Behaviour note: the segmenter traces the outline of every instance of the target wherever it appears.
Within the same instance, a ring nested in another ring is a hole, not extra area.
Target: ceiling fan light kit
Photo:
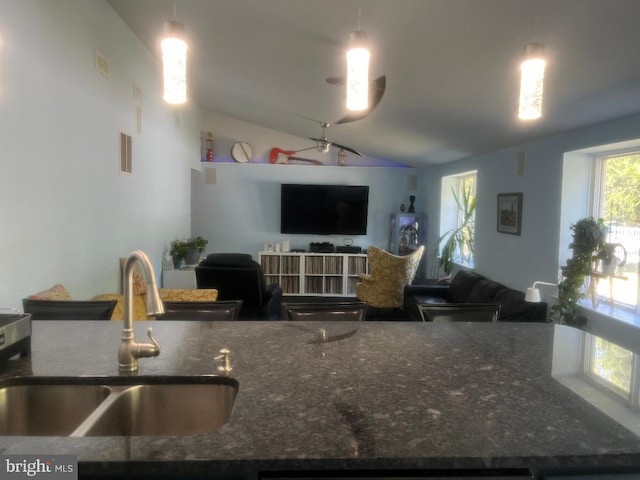
[[[543,92],[544,75],[546,63],[544,59],[544,43],[528,43],[524,48],[524,60],[521,65],[521,79],[518,117],[523,120],[533,120],[541,117]]]
[[[164,21],[164,36],[161,43],[163,67],[163,74],[164,90],[163,99],[170,104],[182,104],[186,102],[186,67],[187,45],[184,39],[185,26],[176,20]]]
[[[346,105],[348,110],[355,111],[362,111],[368,109],[369,87],[369,65],[370,53],[367,46],[368,40],[366,32],[360,30],[356,30],[350,34],[350,45],[347,54],[347,77],[346,92],[347,96]]]

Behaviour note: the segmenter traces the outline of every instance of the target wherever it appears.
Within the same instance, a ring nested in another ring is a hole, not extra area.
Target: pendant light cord
[[[537,35],[538,15],[538,1],[534,0],[534,14],[533,35],[533,41],[536,42],[537,40]]]

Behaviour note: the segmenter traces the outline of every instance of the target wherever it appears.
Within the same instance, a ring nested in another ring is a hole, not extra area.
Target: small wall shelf
[[[316,253],[259,252],[259,260],[268,283],[277,283],[282,287],[284,295],[354,296],[359,273],[368,273],[367,254]]]

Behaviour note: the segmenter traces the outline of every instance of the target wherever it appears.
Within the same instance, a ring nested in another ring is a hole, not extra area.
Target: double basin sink
[[[231,415],[239,385],[236,380],[228,376],[198,376],[65,377],[16,377],[0,382],[0,435],[93,437],[100,436],[186,436],[213,432],[225,424]]]

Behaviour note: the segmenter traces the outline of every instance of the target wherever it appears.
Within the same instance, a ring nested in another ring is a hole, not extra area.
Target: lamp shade
[[[539,285],[544,285],[553,287],[558,288],[558,284],[541,281],[535,281],[531,287],[527,288],[525,296],[525,301],[530,302],[537,303],[541,302],[541,298],[540,291],[537,287]]]
[[[541,298],[539,289],[530,287],[526,289],[525,300],[527,302],[537,303],[541,302]]]
[[[542,111],[543,88],[545,67],[546,63],[543,57],[544,53],[544,45],[541,43],[530,43],[525,46],[525,59],[521,65],[521,77],[518,118],[525,120],[531,120],[541,117]]]
[[[187,97],[186,72],[187,50],[187,45],[183,38],[184,30],[184,25],[174,20],[164,22],[164,37],[161,43],[163,67],[164,92],[163,97],[166,102],[172,104],[181,104],[186,102]]]
[[[367,34],[363,31],[358,30],[351,33],[350,46],[347,55],[347,73],[346,92],[347,96],[346,105],[348,110],[357,111],[362,111],[368,109],[369,90],[369,67],[370,53],[367,47]]]

